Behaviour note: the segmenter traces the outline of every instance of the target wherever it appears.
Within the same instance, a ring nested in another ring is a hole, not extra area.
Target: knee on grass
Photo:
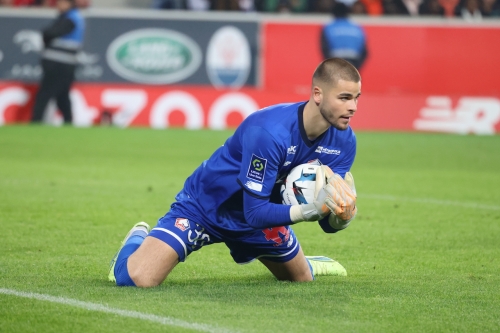
[[[143,272],[141,269],[135,269],[131,271],[129,271],[130,278],[134,281],[135,286],[143,288],[155,287],[159,285],[163,282],[164,279],[145,274]]]

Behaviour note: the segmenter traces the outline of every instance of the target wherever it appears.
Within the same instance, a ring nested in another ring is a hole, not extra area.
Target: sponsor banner
[[[71,91],[75,126],[112,125],[122,127],[143,126],[161,129],[172,127],[181,127],[189,129],[207,128],[220,130],[238,126],[244,118],[259,109],[276,103],[304,101],[308,99],[307,94],[296,94],[273,92],[251,88],[243,88],[238,91],[199,86],[168,86],[162,87],[138,85],[83,84],[79,82]],[[350,125],[356,130],[385,131],[421,131],[487,135],[500,133],[500,98],[462,95],[407,95],[390,96],[383,94],[362,93],[357,112]],[[36,86],[27,84],[0,82],[0,125],[28,122],[31,115]],[[62,117],[56,110],[55,104],[50,104],[46,113],[45,122],[56,125],[62,124]],[[262,166],[256,165],[254,169],[258,171]]]
[[[42,72],[41,66],[39,65],[40,53],[43,48],[43,42],[42,37],[39,31],[45,27],[50,23],[50,19],[33,17],[20,19],[17,17],[10,17],[0,17],[0,37],[2,41],[0,44],[0,52],[2,55],[0,61],[0,80],[33,81],[39,80],[41,76]]]
[[[376,22],[372,20],[361,21],[367,35],[368,49],[368,59],[361,70],[363,94],[387,94],[393,96],[409,94],[435,95],[488,96],[500,97],[500,68],[498,62],[500,51],[500,43],[492,42],[500,40],[500,23],[490,24],[476,22],[472,25],[458,21],[440,21],[432,23],[412,20],[405,23],[393,23],[380,19]],[[322,58],[319,40],[322,24],[318,23],[302,23],[268,22],[263,24],[264,78],[264,87],[271,90],[304,93],[308,92],[312,73]]]
[[[214,86],[221,89],[230,88],[234,89],[244,86],[255,86],[257,82],[257,41],[258,23],[249,21],[212,20],[208,21],[198,20],[153,18],[149,19],[129,17],[125,18],[93,16],[89,13],[86,17],[87,27],[83,51],[79,55],[80,65],[76,74],[77,81],[88,82],[134,83],[150,85],[181,84]],[[43,44],[40,31],[51,22],[54,18],[28,16],[24,17],[18,15],[14,17],[1,16],[1,27],[0,36],[4,42],[0,46],[0,80],[35,82],[39,80],[42,74],[39,59]]]

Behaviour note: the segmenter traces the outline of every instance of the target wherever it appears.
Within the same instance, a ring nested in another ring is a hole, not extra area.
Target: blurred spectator
[[[54,7],[56,4],[56,0],[12,0],[12,5],[16,7],[36,6],[47,6]]]
[[[339,3],[343,3],[349,8],[353,7],[351,6],[358,0],[335,0],[334,3],[334,4]]]
[[[459,2],[459,0],[438,0],[441,6],[444,8],[446,18],[447,17],[451,17],[455,16],[456,8]]]
[[[480,0],[462,0],[458,7],[457,8],[457,16],[462,17],[464,20],[469,21],[477,21],[482,20],[482,1]]]
[[[496,17],[500,16],[500,0],[484,0],[483,3],[483,12],[484,16]]]
[[[323,28],[321,36],[321,48],[324,59],[336,57],[344,59],[350,62],[359,70],[362,66],[367,56],[366,38],[364,30],[361,26],[349,19],[349,8],[343,3],[337,3],[333,8],[332,13],[335,19]]]
[[[334,5],[335,4],[335,0],[312,0],[311,3],[311,11],[321,13],[331,13]]]
[[[444,16],[445,14],[444,8],[441,6],[438,0],[424,0],[422,4],[420,5],[419,10],[419,14],[423,16]]]
[[[359,0],[364,4],[367,14],[370,15],[377,16],[383,14],[383,11],[382,0]]]
[[[401,0],[382,0],[383,6],[383,11],[385,15],[409,15],[409,13],[404,5]]]
[[[244,11],[255,11],[254,0],[239,0],[239,5],[241,10]]]
[[[75,0],[75,4],[77,8],[84,9],[90,7],[91,3],[91,1],[89,0]]]
[[[351,14],[358,15],[365,15],[367,14],[367,10],[363,2],[359,1],[354,2],[351,7]]]
[[[208,0],[186,0],[186,5],[187,9],[191,10],[202,11],[209,10],[211,6],[211,2]]]
[[[152,7],[158,9],[186,9],[186,4],[184,0],[153,0]]]
[[[403,3],[406,7],[410,15],[414,16],[418,16],[419,14],[419,6],[422,4],[423,0],[402,0]]]
[[[0,6],[12,6],[12,0],[0,0]]]
[[[212,0],[212,4],[211,9],[221,11],[239,11],[240,7],[239,0]]]
[[[306,0],[255,0],[255,7],[258,11],[269,12],[305,12],[309,11],[309,2]]]
[[[423,0],[383,0],[384,13],[390,15],[406,15],[417,16],[419,13],[419,7]]]
[[[85,26],[84,20],[76,6],[76,0],[58,0],[56,4],[59,11],[59,16],[46,28],[42,31],[42,35],[45,47],[42,53],[42,64],[43,74],[36,97],[31,122],[36,123],[41,122],[47,105],[51,99],[55,98],[58,108],[62,113],[65,124],[72,124],[72,109],[69,95],[71,86],[74,80],[74,75],[77,63],[77,54],[80,50],[83,42]]]

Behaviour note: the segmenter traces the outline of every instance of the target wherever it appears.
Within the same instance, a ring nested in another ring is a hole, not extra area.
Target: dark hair
[[[332,12],[333,16],[337,17],[338,18],[344,18],[348,16],[350,11],[349,7],[345,4],[341,2],[337,2],[333,7]]]
[[[320,63],[316,69],[313,75],[313,82],[319,82],[334,85],[340,80],[355,82],[361,82],[361,77],[358,71],[352,64],[347,61],[343,59],[337,58],[329,58]]]

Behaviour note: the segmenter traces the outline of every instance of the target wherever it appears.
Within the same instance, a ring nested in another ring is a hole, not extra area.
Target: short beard
[[[331,125],[329,126],[331,126],[338,130],[343,131],[348,129],[349,125],[348,124],[345,128],[340,126],[339,124],[330,122],[328,118],[326,117],[325,113],[326,113],[323,108],[320,108],[320,113],[325,121]]]

